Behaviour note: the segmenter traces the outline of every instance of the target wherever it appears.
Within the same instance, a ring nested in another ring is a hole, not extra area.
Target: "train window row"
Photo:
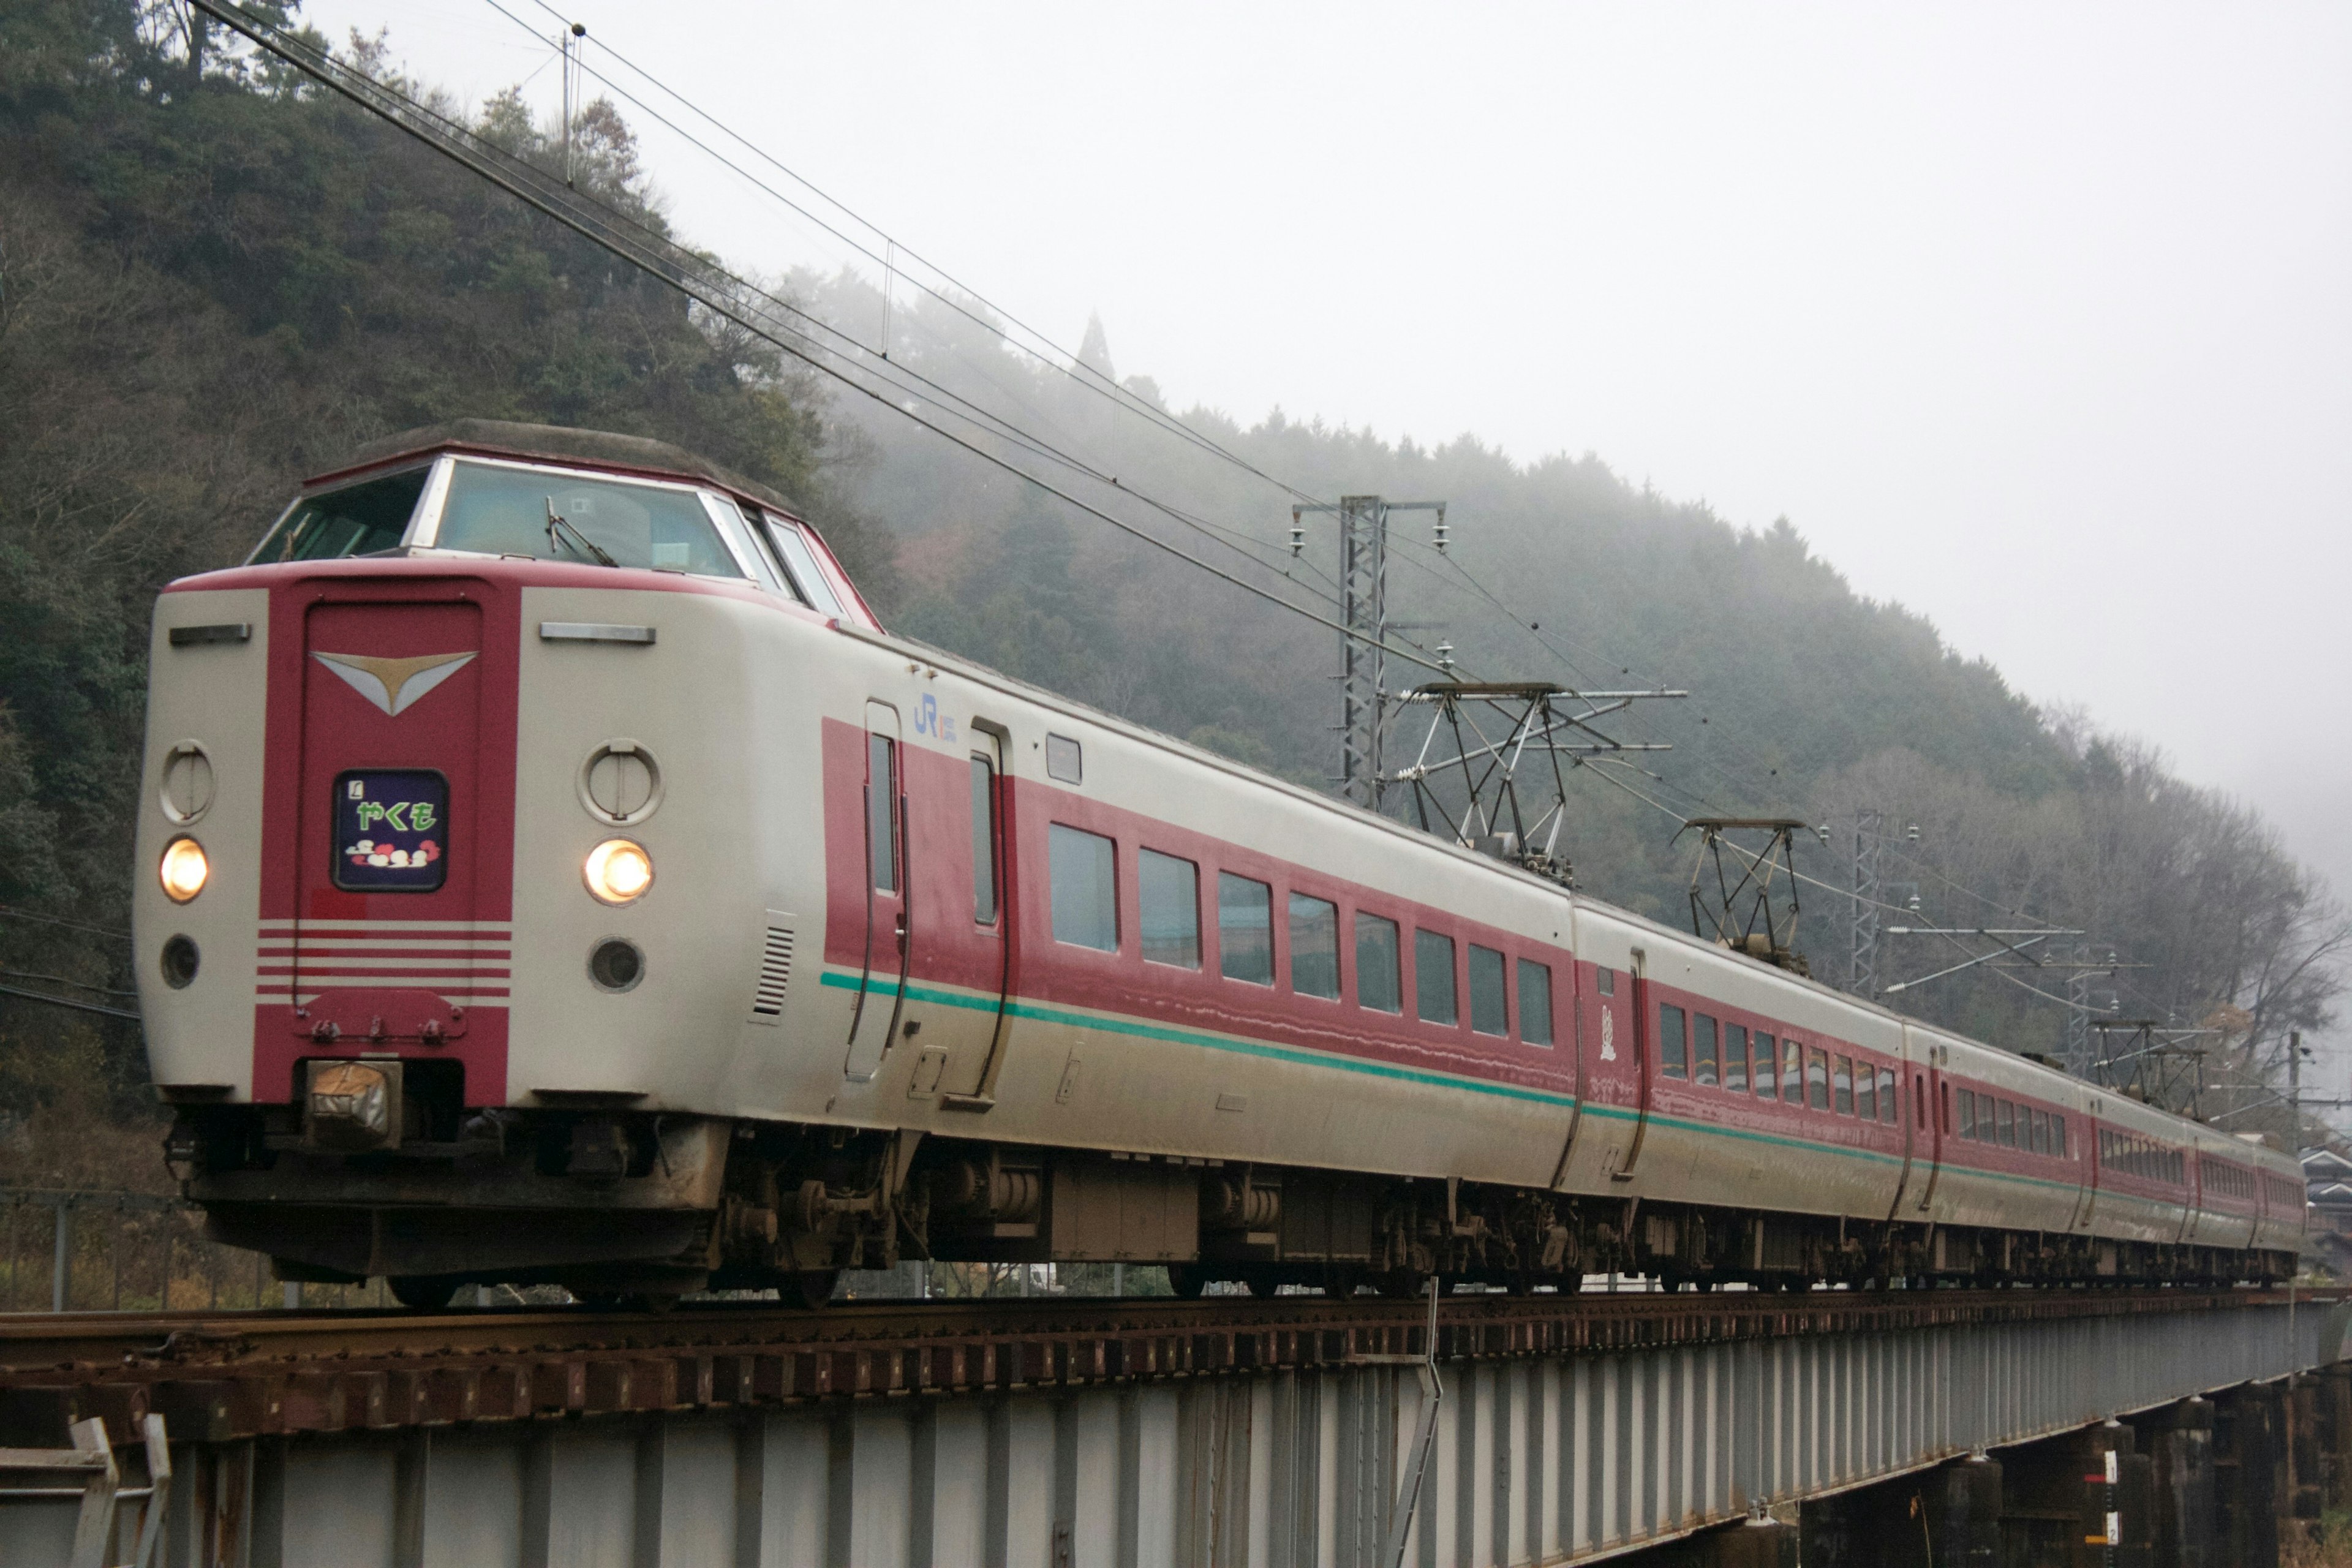
[[[2104,1129],[2100,1134],[2100,1155],[2102,1167],[2142,1179],[2179,1185],[2185,1182],[2185,1160],[2179,1151],[2164,1148],[2147,1138]]]
[[[1465,995],[1470,1030],[1501,1039],[1516,1035],[1522,1044],[1549,1047],[1554,1043],[1551,968],[1543,963],[1472,942],[1460,966],[1454,936],[1416,926],[1412,932],[1414,1017],[1443,1028],[1461,1026]],[[1105,952],[1119,952],[1118,844],[1108,837],[1055,822],[1048,826],[1051,926],[1055,942]],[[1193,859],[1139,847],[1136,869],[1140,955],[1146,963],[1197,972],[1204,966],[1201,868]],[[1277,901],[1271,883],[1222,869],[1215,879],[1216,965],[1223,979],[1272,989],[1276,984]],[[1343,1000],[1342,914],[1336,901],[1289,889],[1279,902],[1279,928],[1289,959],[1289,991],[1297,995],[1335,1002]],[[1396,1016],[1404,1014],[1402,928],[1393,919],[1358,910],[1351,920],[1356,1005]],[[984,782],[976,770],[973,788],[977,812]]]
[[[1793,1037],[1776,1041],[1772,1034],[1663,1005],[1659,1014],[1660,1064],[1664,1076],[1754,1097],[1891,1124],[1898,1120],[1896,1075],[1892,1068],[1819,1047],[1808,1048]]]
[[[2069,1154],[2064,1116],[1962,1089],[1958,1093],[1958,1138],[2063,1158]]]
[[[2273,1213],[2299,1213],[2306,1206],[2307,1195],[2303,1184],[2287,1179],[2265,1174],[2263,1178],[2267,1194],[2267,1206]]]
[[[2201,1184],[2205,1194],[2252,1202],[2255,1195],[2253,1173],[2206,1155],[2200,1160]]]

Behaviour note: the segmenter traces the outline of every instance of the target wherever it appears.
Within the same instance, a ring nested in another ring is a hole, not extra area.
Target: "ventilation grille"
[[[752,1022],[772,1024],[779,1022],[791,975],[794,933],[789,926],[774,923],[772,911],[772,921],[765,927],[760,974],[751,1012]]]

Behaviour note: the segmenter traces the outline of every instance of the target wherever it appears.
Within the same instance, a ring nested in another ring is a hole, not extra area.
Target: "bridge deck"
[[[174,1563],[1352,1563],[1368,1560],[1386,1526],[1421,1413],[1425,1303],[1287,1296],[1268,1300],[1052,1300],[853,1304],[813,1314],[730,1304],[646,1316],[556,1312],[70,1315],[0,1319],[0,1444],[58,1444],[67,1420],[97,1415],[123,1436],[150,1408],[165,1415],[183,1467],[172,1513]],[[1613,1554],[1717,1521],[2243,1382],[2272,1378],[2336,1360],[2346,1308],[2283,1292],[1816,1292],[1446,1299],[1437,1333],[1443,1394],[1411,1562],[1552,1563]],[[0,1515],[0,1557],[38,1563],[39,1508]]]

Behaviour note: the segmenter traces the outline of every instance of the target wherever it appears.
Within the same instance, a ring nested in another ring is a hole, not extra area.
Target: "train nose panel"
[[[294,686],[299,741],[270,829],[290,840],[274,913],[262,931],[264,1016],[257,1039],[257,1097],[291,1098],[300,1059],[369,1052],[454,1057],[466,1063],[469,1102],[493,1102],[504,1095],[504,1041],[510,960],[512,661],[485,648],[485,610],[478,596],[450,586],[433,597],[318,597],[302,611],[298,668],[283,663],[272,674]]]

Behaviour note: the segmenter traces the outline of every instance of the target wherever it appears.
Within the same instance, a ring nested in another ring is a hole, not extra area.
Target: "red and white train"
[[[1180,1291],[1211,1279],[1412,1289],[1430,1275],[1570,1289],[1590,1270],[1707,1282],[2279,1279],[2303,1249],[2304,1191],[2293,1160],[1880,1008],[882,630],[817,535],[761,489],[659,443],[539,427],[467,424],[391,440],[307,486],[245,565],[174,583],[157,601],[134,925],[153,1076],[178,1117],[169,1151],[217,1237],[271,1254],[288,1279],[390,1278],[404,1300],[436,1301],[462,1281],[558,1281],[593,1298],[763,1285],[815,1296],[837,1269],[916,1258],[1163,1263]]]

